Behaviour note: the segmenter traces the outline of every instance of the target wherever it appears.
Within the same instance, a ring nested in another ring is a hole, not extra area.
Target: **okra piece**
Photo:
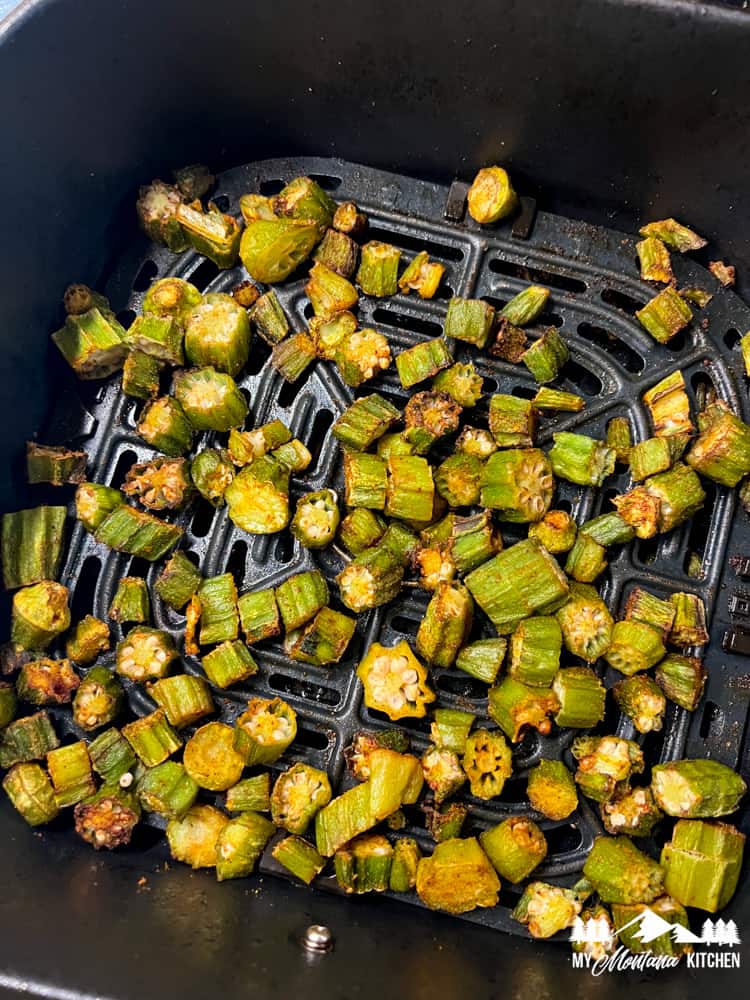
[[[265,639],[274,637],[281,633],[281,623],[275,595],[273,588],[243,594],[238,599],[238,608],[241,626],[245,637],[245,644],[251,645]]]
[[[248,361],[251,339],[250,321],[246,310],[229,295],[222,293],[209,293],[185,318],[185,352],[190,363],[197,367],[209,366],[220,372],[236,377]]]
[[[108,617],[118,623],[144,623],[149,621],[151,613],[150,598],[146,581],[137,577],[123,577],[119,580],[117,589],[109,608]]]
[[[549,687],[558,671],[562,644],[562,635],[560,627],[556,619],[550,616],[539,616],[526,619],[517,626],[510,638],[509,646],[510,656],[508,668],[508,675],[525,684],[535,687]]]
[[[708,407],[702,415],[704,421],[699,421],[699,433],[687,454],[685,460],[695,471],[722,485],[733,487],[750,471],[750,427],[728,410],[725,405],[716,403]]]
[[[36,706],[57,705],[70,703],[80,683],[80,679],[67,659],[56,660],[44,658],[39,658],[23,665],[16,681],[16,691],[21,700]]]
[[[633,528],[615,511],[610,511],[594,518],[580,526],[580,533],[589,537],[605,548],[611,545],[622,544],[632,540],[635,535]]]
[[[679,294],[685,299],[702,309],[711,301],[713,295],[698,287],[692,286],[680,288]]]
[[[89,755],[93,769],[103,780],[107,784],[113,784],[119,782],[120,778],[134,770],[136,766],[136,757],[133,749],[117,728],[113,727],[104,731],[91,742],[88,746]]]
[[[183,201],[180,190],[174,185],[168,184],[160,180],[154,180],[150,185],[140,187],[136,208],[139,224],[150,240],[164,245],[174,253],[180,253],[187,249],[189,242],[181,225],[177,218],[177,210]]]
[[[515,212],[518,206],[518,198],[507,172],[504,168],[497,166],[489,166],[479,170],[470,186],[467,197],[468,210],[472,219],[481,224],[490,224],[495,223]]]
[[[398,281],[398,288],[403,294],[407,294],[414,289],[422,299],[433,299],[445,271],[445,266],[439,262],[430,260],[428,251],[420,251],[409,263]]]
[[[530,524],[527,537],[537,540],[550,554],[561,554],[569,551],[575,543],[578,529],[575,521],[569,513],[563,510],[549,510],[540,521]]]
[[[336,797],[316,815],[315,822],[316,845],[319,852],[325,857],[332,857],[338,849],[358,835],[372,828],[377,822],[372,813],[370,803],[371,786],[369,781],[364,781]]]
[[[659,864],[637,849],[626,836],[612,837],[597,837],[583,868],[583,873],[605,903],[649,903],[664,893],[664,871]]]
[[[316,316],[328,318],[342,311],[349,310],[358,304],[358,295],[356,289],[344,276],[322,263],[318,262],[311,267],[309,279],[305,285],[305,292],[312,305]]]
[[[149,694],[165,713],[170,724],[178,730],[216,711],[208,686],[203,678],[186,674],[179,674],[174,676],[163,678],[148,687]]]
[[[246,766],[274,763],[291,744],[296,736],[297,730],[296,713],[288,704],[279,698],[267,699],[255,698],[248,702],[247,710],[237,720],[234,742],[235,749],[243,756]]]
[[[185,615],[184,650],[185,654],[191,656],[199,656],[200,650],[196,638],[200,621],[201,609],[200,601],[195,593],[190,599],[185,610]]]
[[[645,238],[653,237],[658,239],[672,249],[682,253],[700,249],[706,245],[707,241],[692,230],[680,224],[673,217],[646,224],[639,229],[639,234]]]
[[[408,442],[412,444],[417,454],[423,454],[441,438],[456,431],[461,413],[461,407],[446,393],[434,391],[421,391],[411,397],[404,410],[405,431],[404,435]]]
[[[673,654],[668,654],[658,665],[655,672],[655,680],[664,695],[671,701],[688,711],[694,711],[700,702],[707,678],[707,671],[699,658]]]
[[[437,337],[429,340],[422,341],[410,348],[401,351],[396,357],[396,366],[401,383],[404,388],[410,388],[419,383],[435,376],[441,371],[452,365],[453,358],[443,337]]]
[[[203,657],[201,663],[204,671],[212,684],[223,689],[242,682],[257,673],[258,666],[244,643],[240,640],[233,640],[224,642]]]
[[[452,507],[472,506],[479,502],[480,494],[480,487],[485,463],[474,456],[460,453],[456,453],[450,456],[435,469],[434,477],[435,485],[440,496]]]
[[[554,489],[554,482],[551,464],[544,452],[535,448],[515,448],[496,452],[487,460],[482,473],[480,493],[481,505],[496,511],[500,520],[521,523],[527,523],[541,520],[550,506]]]
[[[231,812],[270,812],[270,773],[265,773],[241,780],[226,792],[226,808]]]
[[[674,826],[671,840],[662,847],[661,863],[665,871],[665,890],[685,906],[695,907],[712,913],[722,909],[731,900],[737,885],[742,863],[745,835],[730,824],[681,819]]]
[[[636,250],[639,258],[641,279],[651,281],[669,284],[673,281],[673,275],[669,251],[662,240],[654,236],[648,236],[644,239],[636,243]]]
[[[344,749],[344,755],[348,769],[357,781],[367,781],[371,776],[371,756],[374,751],[381,749],[388,749],[404,755],[409,748],[409,739],[404,731],[396,729],[375,732],[359,731],[355,733],[351,745]]]
[[[456,915],[471,911],[479,907],[491,907],[497,904],[500,882],[495,871],[475,837],[465,839],[455,838],[437,844],[431,857],[423,857],[419,862],[417,871],[416,890],[421,901],[430,909],[440,910]]]
[[[61,506],[41,506],[2,515],[1,548],[4,587],[9,590],[27,586],[46,580],[54,580],[60,568],[66,513],[66,508]]]
[[[141,438],[157,450],[171,457],[178,457],[189,451],[192,445],[193,431],[191,424],[180,402],[172,396],[162,396],[145,405],[135,428]]]
[[[57,815],[59,811],[51,781],[46,773],[38,763],[15,763],[4,777],[2,786],[14,808],[30,826],[34,827],[50,822]]]
[[[465,821],[468,814],[468,806],[462,803],[453,802],[441,808],[426,807],[426,820],[427,832],[437,844],[460,836]]]
[[[496,317],[496,325],[494,329],[494,342],[490,344],[489,351],[491,355],[511,364],[519,363],[528,345],[528,338],[524,330],[519,326],[514,325],[499,313]]]
[[[462,767],[459,757],[459,753],[463,753],[463,743],[460,750],[456,751],[445,748],[431,747],[422,755],[421,764],[425,782],[434,794],[434,799],[437,806],[457,792],[468,779]]]
[[[647,670],[656,665],[667,653],[658,630],[642,622],[630,620],[616,622],[612,628],[610,644],[603,656],[613,668],[630,677],[637,672]]]
[[[606,557],[606,548],[598,543],[589,535],[583,532],[579,532],[573,545],[568,554],[565,565],[565,572],[571,579],[581,583],[591,583],[605,570],[608,564]]]
[[[315,359],[315,347],[309,336],[304,331],[292,335],[274,345],[272,350],[271,363],[274,368],[286,381],[293,382],[297,381],[308,367]]]
[[[143,681],[156,680],[166,676],[172,663],[179,657],[170,634],[161,630],[145,626],[137,626],[130,630],[125,638],[116,645],[116,669],[118,674],[133,681]]]
[[[452,581],[456,573],[456,566],[449,549],[448,543],[436,543],[434,547],[420,547],[413,557],[413,564],[419,575],[419,584],[424,590],[435,591],[440,583]]]
[[[548,327],[542,336],[533,342],[522,355],[521,359],[538,383],[547,383],[553,381],[569,358],[569,349],[555,327]]]
[[[550,716],[560,711],[560,702],[554,691],[541,688],[533,688],[518,681],[511,677],[506,677],[488,691],[489,703],[489,714],[512,742],[518,742],[527,728],[531,727],[546,736],[551,730]]]
[[[286,338],[290,331],[289,321],[274,290],[270,290],[259,297],[248,313],[250,323],[264,341],[273,347]]]
[[[669,644],[680,647],[703,646],[709,641],[709,634],[707,630],[705,606],[702,598],[694,594],[679,592],[672,593],[669,599],[675,608],[675,614],[668,640]]]
[[[577,413],[582,411],[585,407],[585,400],[579,395],[561,390],[553,389],[547,386],[541,386],[531,402],[536,409],[544,411],[549,410],[553,411]]]
[[[507,648],[506,640],[499,638],[495,639],[479,640],[463,647],[457,655],[455,666],[470,676],[485,683],[490,685],[494,683],[501,668]]]
[[[666,956],[677,958],[692,951],[692,945],[687,941],[681,941],[675,930],[665,930],[662,934],[644,941],[639,929],[643,926],[640,919],[643,914],[651,919],[657,917],[673,927],[680,926],[686,929],[686,937],[690,932],[689,921],[685,909],[679,902],[668,895],[664,895],[648,904],[641,903],[627,904],[613,903],[612,908],[613,920],[619,929],[618,935],[620,942],[635,954],[646,952],[654,956]]]
[[[314,317],[310,320],[308,332],[314,345],[317,356],[333,361],[339,346],[357,331],[357,318],[349,311],[343,311],[335,315],[328,317]],[[388,349],[388,361],[385,367],[390,363],[390,349]],[[383,348],[382,342],[378,341],[375,345]],[[385,360],[382,353],[379,360]],[[356,351],[358,342],[353,345]],[[372,366],[375,373],[375,362]],[[351,346],[347,354],[351,352]]]
[[[547,842],[542,830],[531,820],[521,817],[511,817],[480,834],[479,840],[481,845],[498,874],[504,879],[514,884],[521,882],[543,861],[547,854]]]
[[[312,455],[303,442],[296,438],[293,438],[286,443],[274,449],[268,457],[276,462],[290,474],[305,471],[312,462]]]
[[[184,364],[183,343],[183,330],[181,322],[172,316],[144,315],[137,316],[125,334],[125,340],[131,353],[145,354],[163,364],[173,366]]]
[[[575,890],[536,881],[529,884],[511,914],[512,918],[526,926],[531,936],[537,939],[546,939],[572,926],[581,912],[583,902]]]
[[[601,818],[606,831],[612,835],[624,834],[631,837],[649,836],[657,823],[663,818],[663,814],[657,805],[649,787],[626,788],[617,794],[610,800],[600,804]]]
[[[489,428],[498,448],[532,448],[536,424],[536,414],[531,401],[515,396],[503,394],[495,394],[490,398],[489,409]]]
[[[433,390],[447,393],[456,402],[463,407],[471,408],[477,404],[481,398],[484,379],[476,370],[473,364],[469,363],[456,363],[438,373],[433,379],[432,384]]]
[[[228,447],[228,454],[234,464],[238,466],[244,466],[291,441],[292,437],[290,430],[281,420],[276,419],[251,431],[240,431],[234,428],[230,431]]]
[[[672,286],[667,286],[639,310],[635,314],[640,323],[657,342],[664,344],[668,343],[675,335],[688,326],[693,316],[692,310],[682,297],[678,294]]]
[[[745,793],[747,787],[743,779],[730,768],[720,762],[709,759],[692,760],[684,759],[656,765],[652,768],[652,791],[659,806],[667,815],[682,818],[713,818],[729,814],[737,808]]]
[[[641,485],[618,497],[614,497],[613,502],[622,518],[631,525],[639,538],[651,538],[658,532],[667,532],[691,517],[704,505],[705,493],[698,477],[692,469],[678,462],[672,469],[649,478]]]
[[[672,453],[669,442],[675,438],[654,437],[635,444],[630,450],[629,460],[632,479],[637,482],[645,479],[652,475],[668,470],[673,462]]]
[[[427,705],[435,701],[436,696],[427,683],[427,671],[412,652],[407,642],[403,640],[392,647],[386,647],[378,643],[372,643],[357,669],[357,675],[364,686],[364,701],[369,709],[385,713],[393,722],[405,717],[423,718],[427,710]]]
[[[659,686],[649,676],[637,675],[625,679],[614,686],[613,693],[616,703],[623,713],[631,719],[637,731],[643,734],[662,729],[664,713],[666,708],[666,699]]]
[[[260,291],[254,283],[248,280],[246,280],[237,284],[231,291],[232,298],[241,306],[245,309],[248,310],[255,304],[260,297]]]
[[[83,730],[89,732],[111,723],[118,714],[124,701],[124,691],[118,679],[108,667],[94,666],[83,679],[73,699],[73,721]]]
[[[76,804],[96,793],[96,785],[93,777],[91,762],[87,746],[83,740],[75,743],[63,746],[49,752],[47,756],[47,767],[54,791],[56,804],[61,808]]]
[[[501,794],[505,783],[512,773],[512,759],[511,750],[503,736],[498,730],[489,730],[482,728],[472,733],[466,740],[462,765],[470,784],[471,794],[480,799],[488,800]]]
[[[561,628],[564,644],[568,652],[589,662],[593,662],[605,653],[610,643],[614,622],[608,609],[593,587],[575,583],[571,585],[569,599],[557,613],[556,617]]]
[[[332,355],[344,382],[351,387],[356,387],[375,377],[390,366],[392,358],[390,346],[386,337],[373,329],[362,329],[343,336]]]
[[[464,517],[454,516],[448,543],[450,554],[457,572],[462,576],[484,563],[502,549],[502,539],[494,525],[489,511],[483,511]]]
[[[614,471],[616,453],[603,442],[584,435],[567,432],[560,432],[553,435],[554,444],[548,455],[554,474],[559,477],[582,486],[601,486],[605,478]]]
[[[522,327],[531,323],[539,317],[547,304],[550,296],[550,290],[534,284],[530,285],[515,296],[500,310],[500,316],[513,326]]]
[[[644,393],[642,399],[648,410],[653,428],[656,437],[667,437],[693,432],[694,428],[690,415],[690,402],[685,389],[685,382],[682,372],[678,370],[663,379]]]
[[[203,211],[198,200],[188,204],[181,204],[177,207],[175,215],[188,241],[193,248],[215,263],[218,268],[223,269],[234,267],[237,262],[242,231],[237,221],[233,216],[223,213],[210,201],[207,211]]]
[[[578,728],[592,728],[604,719],[606,690],[594,671],[585,666],[574,666],[560,669],[553,680],[552,689],[559,701],[560,708],[555,717],[556,724],[561,727]]]
[[[375,297],[383,297],[395,295],[398,289],[398,271],[401,252],[397,247],[378,241],[372,240],[362,246],[356,280],[360,288],[365,294]]]
[[[27,479],[30,484],[47,483],[56,486],[68,484],[79,484],[85,480],[88,457],[86,451],[75,451],[63,447],[42,445],[29,440],[26,445],[26,461]]]
[[[417,651],[430,665],[448,668],[453,664],[470,631],[473,620],[473,601],[469,593],[461,584],[440,583],[429,603],[418,628],[415,641]]]
[[[333,228],[328,228],[314,255],[314,260],[347,280],[356,271],[359,253],[358,244],[348,235]]]
[[[578,797],[575,783],[572,775],[561,761],[543,759],[529,772],[527,784],[527,794],[532,807],[546,817],[553,820],[567,819],[578,807]]]
[[[457,754],[462,754],[472,725],[476,718],[474,714],[454,709],[435,709],[430,731],[432,739],[437,748],[450,750]]]
[[[164,602],[176,611],[180,611],[197,591],[202,578],[200,572],[188,557],[182,551],[177,551],[167,561],[154,584],[155,591]]]
[[[251,534],[272,534],[286,527],[290,519],[289,498],[289,469],[271,454],[257,459],[237,473],[225,493],[229,517],[237,527]]]
[[[302,881],[309,885],[322,870],[325,864],[325,860],[309,842],[294,834],[280,841],[273,847],[272,854],[277,862]]]
[[[274,825],[264,817],[252,812],[246,812],[223,825],[216,842],[216,875],[218,881],[246,876],[252,873],[265,847],[275,832]]]
[[[244,756],[234,748],[235,732],[232,727],[219,722],[211,722],[200,727],[185,744],[183,755],[183,764],[186,771],[200,787],[212,791],[224,791],[236,784],[240,778],[245,765]]]
[[[480,299],[472,299],[457,297],[452,297],[449,302],[444,325],[444,336],[469,343],[480,349],[484,348],[487,344],[495,317],[495,310],[490,304]]]
[[[340,662],[354,634],[356,623],[354,619],[330,608],[324,607],[318,612],[313,620],[304,628],[288,633],[284,645],[284,649],[292,659],[318,666],[322,666]]]
[[[389,889],[393,892],[403,893],[411,891],[415,887],[419,862],[422,856],[417,842],[410,838],[404,837],[398,839],[393,846],[393,854],[389,879]]]
[[[721,284],[726,287],[730,287],[735,284],[736,276],[736,270],[734,266],[726,264],[724,261],[711,261],[708,265],[708,269]]]
[[[329,596],[327,584],[319,571],[315,570],[293,575],[276,588],[275,595],[285,629],[289,631],[300,627],[309,621],[327,604]]]
[[[111,313],[94,308],[79,315],[68,315],[64,326],[50,337],[78,377],[85,381],[105,378],[121,368],[128,350],[124,330]]]
[[[455,451],[471,455],[481,459],[486,459],[497,450],[497,445],[489,431],[469,426],[464,426],[455,442]]]
[[[88,532],[95,532],[106,518],[118,507],[124,504],[124,497],[120,491],[100,484],[85,481],[78,486],[75,496],[76,516]]]
[[[293,179],[272,199],[272,210],[280,216],[313,221],[323,230],[332,224],[336,204],[314,180],[304,176]]]
[[[171,854],[174,859],[190,865],[193,869],[215,867],[217,862],[217,843],[222,832],[230,821],[224,813],[212,806],[199,804],[191,807],[183,817],[171,819],[167,825],[166,834]]]
[[[63,305],[67,315],[79,315],[87,312],[94,307],[101,310],[103,314],[111,313],[111,307],[108,299],[85,284],[81,283],[74,283],[67,287],[63,296]]]
[[[387,466],[388,475],[385,505],[386,516],[408,521],[428,521],[432,519],[435,491],[432,470],[426,459],[418,456],[394,455],[388,459]]]
[[[368,548],[377,544],[383,536],[386,526],[384,521],[373,511],[363,508],[355,508],[344,517],[340,524],[338,532],[338,538],[342,545],[353,555],[358,555]]]
[[[21,764],[36,760],[43,760],[49,751],[57,749],[60,744],[48,714],[42,710],[29,716],[23,717],[9,723],[0,734],[0,768],[10,768],[16,764]]]
[[[182,764],[168,760],[157,766],[149,769],[137,783],[137,792],[139,803],[144,810],[163,816],[169,820],[182,818],[194,804],[199,790],[197,783],[187,773]]]
[[[385,507],[388,484],[387,467],[385,462],[377,456],[361,452],[344,452],[344,474],[345,502],[347,506],[383,511]]]
[[[217,371],[210,367],[181,371],[176,374],[174,380],[174,391],[187,419],[196,430],[228,431],[243,424],[249,409],[247,402],[231,376]]]
[[[205,579],[198,586],[197,597],[201,606],[201,623],[199,641],[201,646],[236,640],[239,628],[239,616],[237,606],[237,590],[231,572]]]
[[[357,206],[354,202],[349,201],[338,204],[334,213],[332,224],[336,230],[354,237],[360,236],[367,226],[367,219],[365,214],[359,210]]]
[[[147,767],[154,767],[164,762],[183,745],[179,736],[167,721],[166,714],[161,708],[154,712],[122,727],[122,734],[127,740],[142,763]]]
[[[331,801],[332,794],[331,787],[326,772],[302,763],[297,763],[281,774],[275,782],[271,796],[271,816],[277,827],[282,827],[290,833],[300,835],[304,834],[317,812]]]
[[[51,580],[43,580],[30,586],[17,590],[12,601],[11,641],[24,649],[33,650],[44,650],[57,636],[66,631],[70,624],[70,612],[68,604],[69,593],[66,587]]]
[[[643,754],[638,744],[633,741],[613,736],[583,736],[575,739],[572,746],[572,753],[578,764],[575,780],[583,794],[601,803],[612,797],[615,793],[633,774],[642,772],[644,768]]]
[[[143,315],[170,316],[182,321],[196,305],[200,303],[202,296],[198,288],[186,280],[172,276],[156,280],[149,288],[144,296],[142,304]]]
[[[668,600],[663,600],[640,587],[635,587],[631,592],[625,605],[625,619],[638,621],[649,625],[661,634],[663,641],[666,641],[671,629],[675,613],[674,605]]]
[[[126,357],[123,364],[122,381],[122,391],[124,395],[141,400],[153,400],[158,396],[160,385],[160,376],[163,365],[158,359],[148,354],[138,351],[131,351]]]
[[[13,720],[16,714],[17,704],[17,699],[16,692],[13,686],[10,682],[0,681],[0,730],[7,725]]]
[[[630,423],[627,417],[613,417],[608,421],[606,431],[606,445],[615,452],[617,462],[626,464],[629,459],[630,449],[632,445],[632,435]]]
[[[345,606],[356,613],[380,606],[391,600],[399,593],[404,573],[404,559],[381,541],[377,545],[367,549],[353,559],[336,578],[341,599]]]

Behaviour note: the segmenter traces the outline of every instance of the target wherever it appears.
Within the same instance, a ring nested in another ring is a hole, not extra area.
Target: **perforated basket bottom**
[[[397,245],[406,261],[423,248],[445,265],[445,277],[435,301],[399,295],[383,301],[360,299],[360,323],[386,332],[395,352],[441,332],[448,299],[453,295],[482,297],[499,307],[533,280],[552,289],[550,305],[541,321],[561,329],[572,353],[560,384],[586,398],[584,413],[543,418],[540,442],[547,445],[554,430],[575,429],[600,437],[612,415],[627,415],[639,439],[650,432],[641,392],[672,371],[682,369],[691,398],[712,388],[747,420],[747,396],[738,344],[740,333],[750,328],[750,310],[697,263],[678,257],[674,263],[679,284],[698,285],[715,293],[709,305],[666,347],[653,342],[633,316],[654,291],[639,280],[634,238],[619,233],[525,209],[526,234],[514,235],[509,224],[482,230],[463,218],[463,192],[335,160],[309,158],[258,162],[229,171],[219,178],[217,200],[224,210],[237,214],[242,192],[274,193],[289,179],[304,174],[314,177],[339,200],[354,199],[370,216],[370,237]],[[611,609],[620,611],[632,587],[641,583],[661,596],[679,588],[701,594],[712,616],[712,641],[706,652],[710,670],[704,703],[693,716],[670,704],[663,730],[643,738],[613,712],[606,729],[639,741],[649,764],[680,756],[713,757],[735,767],[740,763],[750,687],[742,657],[723,652],[720,639],[731,622],[728,600],[737,578],[727,558],[749,547],[745,515],[735,516],[735,497],[707,483],[708,501],[697,519],[666,536],[620,548],[600,583]],[[410,587],[390,606],[362,616],[345,660],[332,668],[314,668],[289,661],[275,642],[257,647],[260,672],[245,686],[214,694],[222,718],[232,722],[249,696],[282,696],[298,713],[299,735],[287,757],[327,769],[336,790],[346,782],[342,751],[357,729],[391,727],[392,722],[364,707],[354,669],[367,644],[413,638],[428,596]],[[295,386],[288,385],[270,368],[268,347],[256,339],[241,384],[252,406],[248,427],[280,417],[310,448],[314,461],[304,475],[293,477],[293,496],[328,485],[338,477],[337,446],[329,427],[353,398],[330,364],[318,361]],[[275,584],[291,574],[317,565],[330,582],[342,565],[335,552],[309,553],[286,531],[271,537],[250,537],[234,527],[223,511],[198,500],[177,518],[185,530],[183,547],[196,555],[206,576],[231,571],[241,591]],[[85,447],[91,457],[90,478],[119,487],[130,464],[153,454],[135,434],[138,405],[120,393],[118,378],[102,384],[77,384],[60,395],[47,434]],[[525,799],[526,772],[542,757],[569,757],[570,731],[545,737],[530,734],[515,751],[514,775],[499,798],[488,803],[464,795],[471,808],[463,833],[470,835],[510,815],[529,814],[540,823],[549,841],[549,856],[533,876],[567,885],[573,882],[601,825],[586,801],[570,819],[558,824],[535,815]],[[205,291],[226,291],[246,276],[240,267],[223,273],[193,252],[176,257],[139,239],[125,250],[111,270],[105,289],[126,323],[132,320],[151,281],[169,274],[185,277]],[[71,588],[74,620],[89,612],[104,618],[118,580],[127,573],[145,576],[151,584],[159,568],[106,550],[76,526],[62,580]],[[441,706],[467,708],[486,721],[486,687],[456,670],[435,670],[431,673]],[[458,345],[457,360],[472,359],[485,379],[485,389],[531,397],[536,389],[528,372]],[[554,506],[569,509],[579,522],[609,508],[610,497],[628,487],[628,477],[620,471],[599,492],[560,482]],[[509,915],[519,890],[504,888],[498,907],[469,914],[465,919],[519,934],[526,933]],[[310,314],[301,278],[276,290],[296,327],[302,330]],[[407,398],[393,369],[366,386],[403,406]],[[154,623],[179,638],[185,619],[156,601]],[[403,724],[418,755],[428,744],[429,722],[406,720]],[[404,832],[429,848],[421,810],[412,806]],[[140,689],[129,687],[129,708],[139,715],[155,707]],[[281,874],[268,849],[261,863],[262,872]],[[492,633],[480,612],[473,637]],[[618,678],[604,663],[598,666],[608,687]],[[698,577],[686,573],[691,553],[701,564]],[[486,421],[486,405],[471,413],[472,424]],[[185,658],[185,670],[200,673],[198,660]],[[315,884],[336,891],[335,880],[328,876]],[[420,906],[414,893],[397,898]],[[506,544],[518,537],[508,525]]]

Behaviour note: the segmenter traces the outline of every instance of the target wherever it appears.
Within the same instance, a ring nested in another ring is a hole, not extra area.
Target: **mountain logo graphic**
[[[636,926],[637,930],[631,935],[646,945],[667,934],[676,942],[683,944],[701,944],[733,947],[741,943],[736,924],[733,920],[725,921],[720,918],[715,921],[707,918],[703,923],[700,936],[681,924],[668,922],[649,908],[645,907],[636,917],[616,930],[615,935]],[[610,947],[615,940],[607,919],[595,918],[585,921],[577,917],[571,929],[570,940],[575,943]]]

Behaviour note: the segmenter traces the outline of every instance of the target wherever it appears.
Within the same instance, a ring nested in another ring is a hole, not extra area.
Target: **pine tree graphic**
[[[701,934],[701,942],[705,944],[710,945],[717,942],[713,920],[707,919],[702,923]]]
[[[734,920],[729,920],[725,925],[725,943],[731,947],[738,945],[741,943],[736,924]]]

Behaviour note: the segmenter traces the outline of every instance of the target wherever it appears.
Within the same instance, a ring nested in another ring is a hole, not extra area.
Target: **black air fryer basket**
[[[214,200],[233,215],[245,190],[274,193],[295,175],[311,175],[338,200],[354,199],[368,213],[371,237],[397,245],[406,261],[423,248],[447,267],[440,294],[430,302],[402,296],[360,302],[361,324],[385,331],[395,351],[440,334],[449,296],[480,296],[500,307],[531,281],[552,289],[543,322],[561,329],[572,353],[560,385],[585,397],[586,410],[543,421],[542,445],[559,429],[601,436],[610,417],[626,414],[641,438],[650,433],[641,393],[678,368],[694,404],[714,392],[748,421],[750,406],[738,340],[750,327],[742,280],[750,264],[743,154],[750,137],[746,62],[750,24],[740,12],[691,4],[578,3],[552,7],[476,3],[464,11],[429,3],[346,12],[329,4],[264,6],[113,2],[100,11],[73,0],[30,4],[0,30],[1,178],[7,201],[0,253],[0,381],[6,421],[0,460],[19,475],[3,479],[2,510],[30,503],[19,460],[26,437],[85,448],[90,454],[89,478],[119,486],[133,462],[152,453],[135,433],[136,404],[120,394],[117,379],[81,384],[47,348],[60,292],[73,279],[97,284],[128,323],[156,278],[179,274],[206,291],[228,290],[244,275],[241,268],[225,272],[191,252],[176,257],[147,243],[132,222],[136,184],[181,162],[202,159],[222,170]],[[58,996],[289,995],[367,997],[398,990],[411,996],[548,995],[564,989],[603,994],[658,990],[690,997],[713,985],[739,993],[742,973],[656,973],[647,987],[636,974],[595,978],[571,967],[566,946],[531,941],[509,914],[519,894],[504,889],[499,906],[458,920],[424,911],[416,898],[345,900],[331,878],[320,878],[312,895],[287,884],[267,850],[258,879],[216,886],[210,875],[169,867],[159,830],[146,830],[129,850],[101,858],[61,830],[32,834],[4,802],[0,808],[3,835],[0,990]],[[705,510],[675,532],[617,550],[602,581],[606,602],[618,612],[638,583],[661,596],[682,589],[703,597],[712,621],[705,698],[693,715],[670,705],[662,732],[640,738],[648,765],[678,757],[712,757],[748,775],[750,600],[750,524],[732,492],[707,484]],[[353,669],[367,643],[413,637],[427,603],[423,592],[406,588],[394,603],[359,618],[356,638],[338,668],[316,668],[290,662],[277,644],[261,651],[259,675],[215,699],[222,719],[233,721],[253,694],[288,699],[300,719],[293,757],[327,770],[336,789],[346,787],[342,751],[357,729],[388,725],[364,706]],[[710,288],[715,297],[666,347],[650,339],[633,315],[653,293],[639,280],[635,246],[638,221],[671,213],[712,238],[711,255],[738,264],[740,293],[721,287],[695,259],[674,260],[678,283]],[[353,396],[322,362],[291,386],[272,370],[266,345],[256,340],[242,378],[255,425],[280,417],[314,454],[310,469],[293,479],[294,496],[335,483],[340,471],[331,425]],[[289,534],[253,538],[201,500],[180,515],[185,541],[208,576],[231,571],[241,591],[278,583],[293,572],[318,567],[330,581],[343,566],[335,550],[305,551]],[[89,612],[104,618],[118,580],[130,572],[153,581],[157,568],[104,549],[76,525],[62,579],[71,589],[74,620]],[[498,802],[473,801],[466,834],[527,810],[524,773],[543,756],[569,759],[570,731],[550,737],[528,736],[514,753],[514,775]],[[466,182],[484,161],[507,162],[525,198],[513,221],[481,230],[465,213]],[[568,821],[542,823],[551,849],[538,877],[565,885],[574,882],[601,824],[586,800]],[[457,670],[431,671],[441,705],[486,715],[486,688]],[[559,483],[557,503],[581,521],[606,510],[629,479],[621,472],[596,491]],[[534,395],[533,379],[521,368],[471,353],[490,391]],[[304,951],[300,937],[313,921],[331,927],[336,948],[323,956]],[[301,279],[277,290],[298,329],[309,319]],[[403,407],[406,395],[392,369],[367,386]],[[741,929],[750,925],[750,890],[741,887],[729,910]],[[180,636],[184,618],[157,606],[155,624]],[[416,753],[428,744],[428,723],[404,720]],[[405,832],[425,842],[424,816],[414,808]],[[151,710],[145,694],[129,690],[132,712]],[[635,738],[628,721],[611,716],[618,735]]]

